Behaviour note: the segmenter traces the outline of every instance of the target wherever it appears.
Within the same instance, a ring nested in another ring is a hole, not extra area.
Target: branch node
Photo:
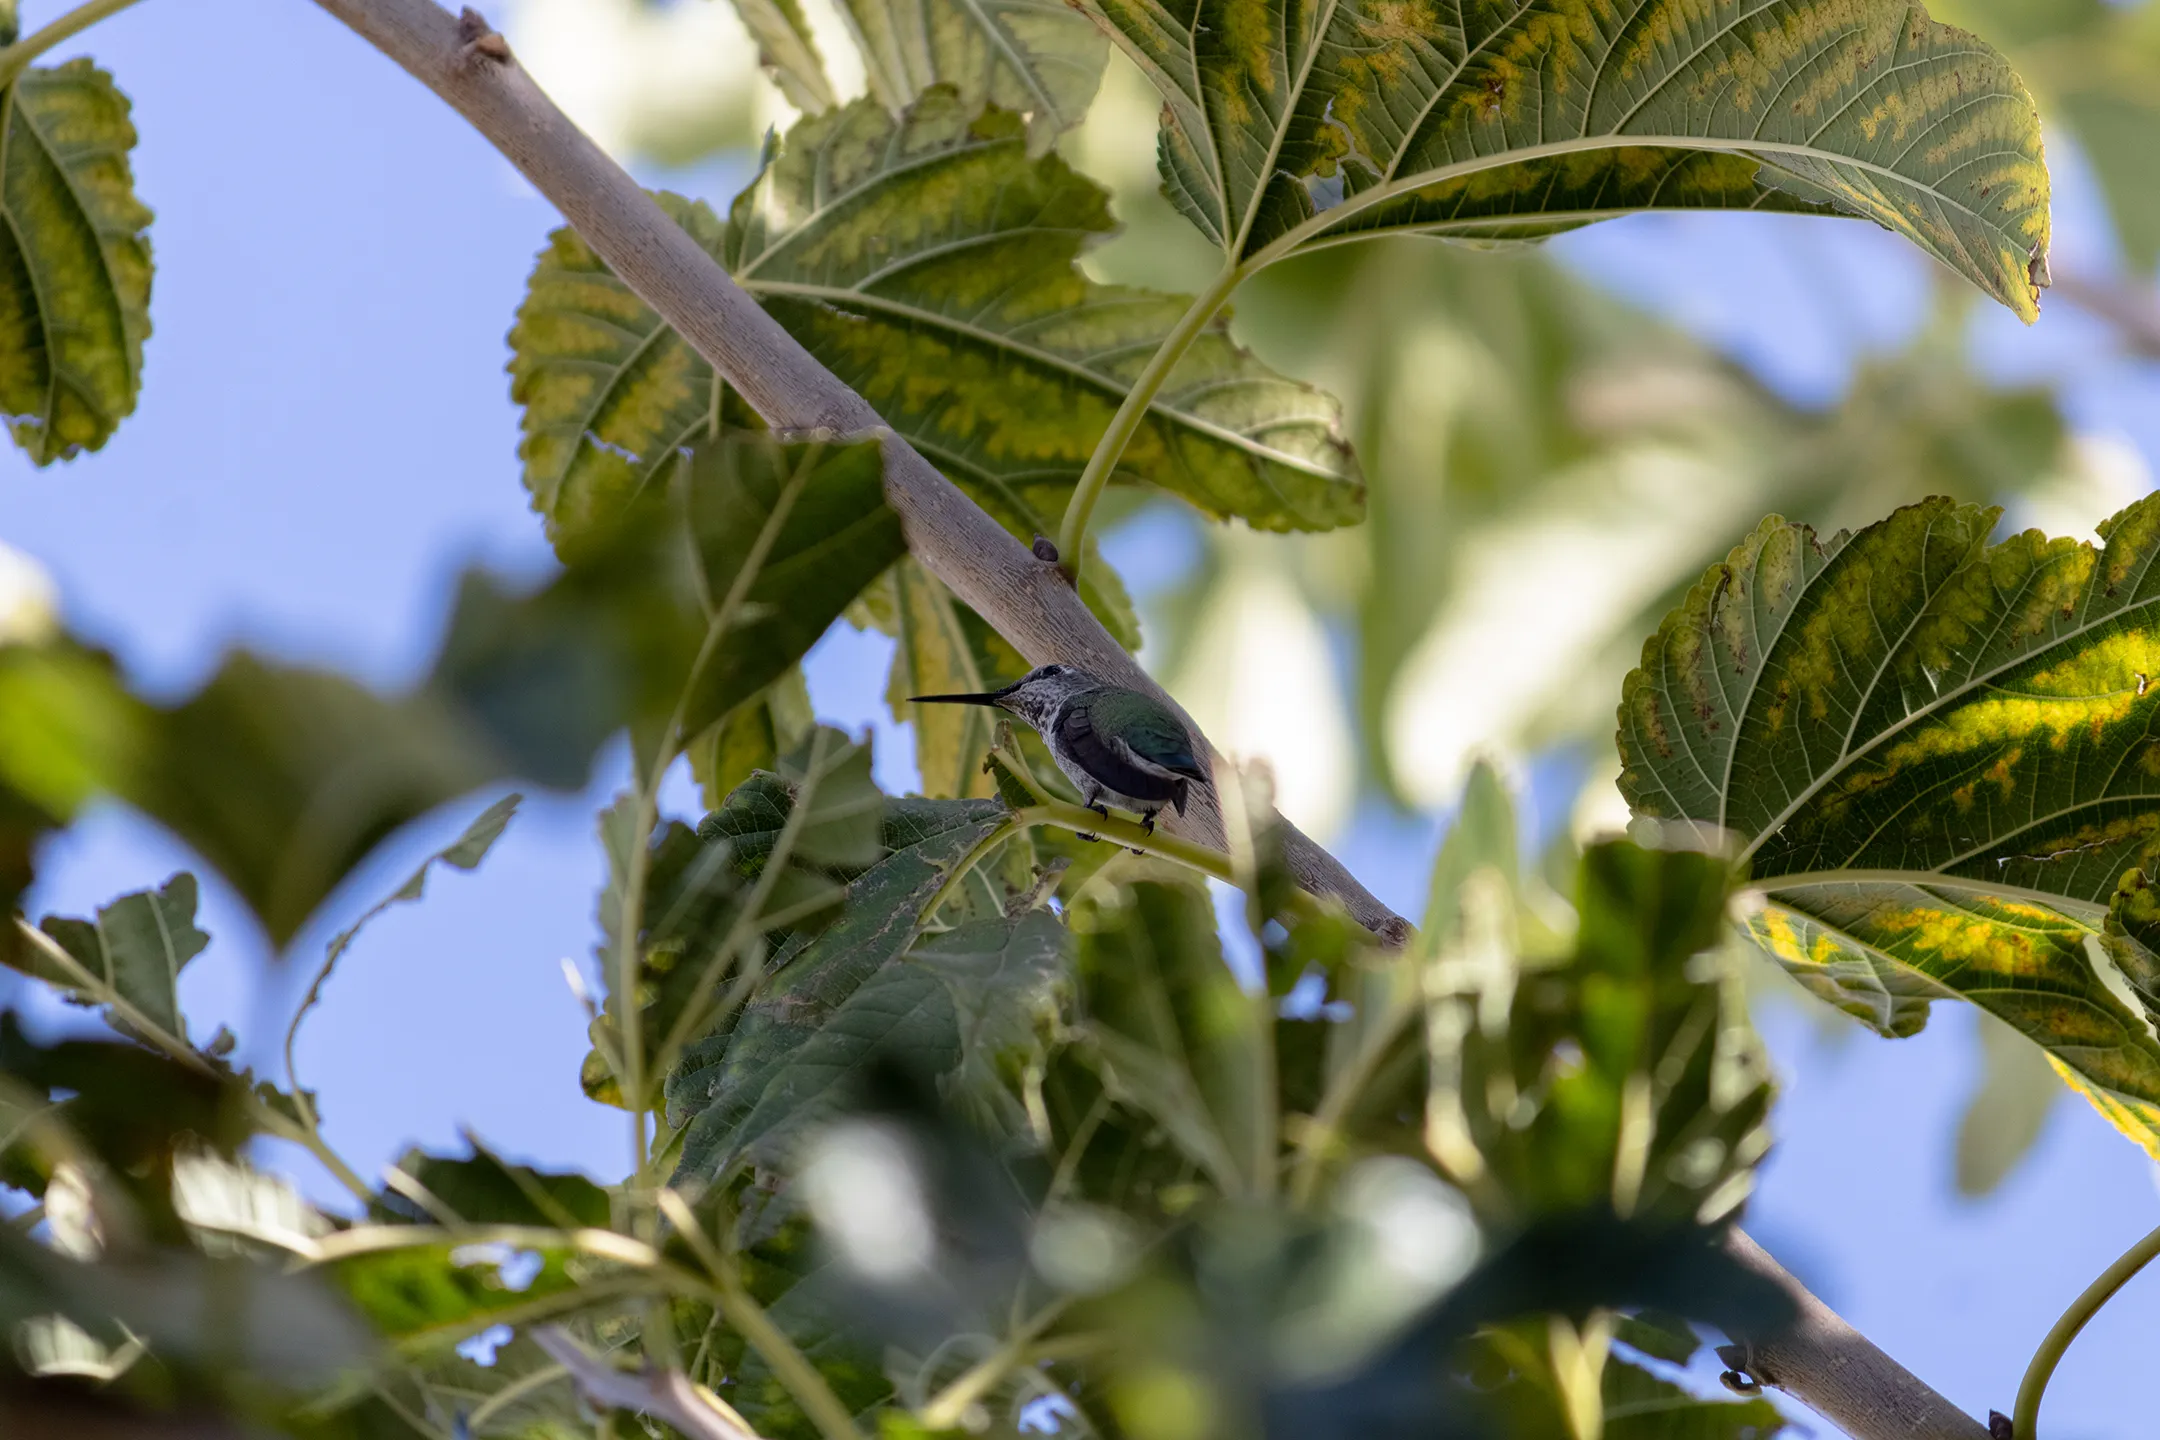
[[[1731,1392],[1747,1396],[1758,1395],[1765,1386],[1779,1387],[1779,1382],[1765,1367],[1753,1347],[1743,1344],[1731,1344],[1717,1347],[1716,1355],[1728,1367],[1720,1377],[1720,1383]]]
[[[1031,550],[1036,559],[1048,564],[1056,564],[1060,558],[1058,547],[1049,537],[1038,533],[1033,539]]]
[[[1989,1440],[2015,1440],[2015,1430],[2013,1420],[1999,1411],[1990,1409],[1988,1420]]]
[[[513,58],[506,39],[498,32],[493,31],[486,19],[474,9],[467,5],[458,16],[457,32],[461,47],[460,60],[468,63],[481,58],[506,65]]]

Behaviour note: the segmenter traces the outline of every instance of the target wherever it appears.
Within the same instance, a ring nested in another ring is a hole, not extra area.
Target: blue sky
[[[42,472],[0,456],[0,537],[53,570],[71,623],[117,650],[140,681],[170,694],[194,685],[237,642],[395,685],[417,673],[434,647],[456,569],[477,560],[518,575],[542,572],[548,555],[519,483],[502,337],[552,213],[462,121],[315,7],[290,0],[152,0],[80,41],[136,100],[138,188],[156,209],[158,272],[142,408],[103,453]],[[2160,1215],[2151,1167],[2081,1104],[2060,1104],[2037,1153],[1993,1198],[1966,1204],[1949,1190],[1951,1133],[1976,1060],[1969,1013],[1947,1005],[1918,1040],[1887,1044],[1789,1005],[1763,1015],[1786,1087],[1751,1229],[1874,1339],[1968,1408],[2009,1407],[2025,1357],[2070,1296]],[[599,862],[591,827],[616,778],[606,766],[584,796],[535,797],[478,875],[438,874],[427,901],[380,918],[348,956],[300,1050],[303,1080],[322,1091],[330,1137],[366,1172],[414,1142],[447,1147],[468,1124],[506,1152],[617,1175],[629,1152],[625,1122],[578,1094],[583,1022],[558,962],[589,957]],[[1859,352],[1900,339],[1924,305],[1925,265],[1891,238],[1861,227],[1749,217],[1622,222],[1558,246],[1572,262],[1727,345],[1795,396],[1834,396]],[[252,1055],[268,1055],[296,986],[326,940],[488,803],[478,795],[402,834],[338,895],[279,970],[231,896],[206,875],[204,921],[217,939],[184,986],[200,1034],[231,1022]],[[1992,315],[1975,323],[1977,350],[1998,374],[2064,376],[2080,424],[2128,436],[2157,457],[2155,375],[2102,359],[2099,331],[2057,304],[2033,331]],[[2142,1374],[2160,1317],[2159,1274],[2131,1287],[2079,1342],[2049,1393],[2050,1440],[2149,1434]],[[169,839],[125,814],[102,811],[48,849],[34,906],[78,913],[192,863]],[[1439,820],[1403,821],[1370,810],[1342,849],[1383,898],[1414,913]],[[881,718],[884,654],[876,639],[842,634],[817,655],[811,688],[825,716],[854,728]],[[2060,144],[2062,256],[2106,262],[2089,192]],[[885,778],[904,782],[907,767],[889,745]]]

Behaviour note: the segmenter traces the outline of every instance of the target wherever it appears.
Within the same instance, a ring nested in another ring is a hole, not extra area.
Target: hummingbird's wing
[[[1194,754],[1194,745],[1186,726],[1166,707],[1145,693],[1107,686],[1075,700],[1073,708],[1084,708],[1092,731],[1120,761],[1166,782],[1179,778],[1208,782],[1210,775]]]

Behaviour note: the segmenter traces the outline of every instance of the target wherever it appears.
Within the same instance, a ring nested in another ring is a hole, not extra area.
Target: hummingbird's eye
[[[1063,666],[1055,664],[1044,667],[1041,673],[1045,677],[1065,674]]]

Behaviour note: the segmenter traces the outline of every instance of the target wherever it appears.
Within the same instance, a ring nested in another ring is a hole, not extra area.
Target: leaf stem
[[[1027,1358],[1039,1335],[1060,1317],[1067,1305],[1063,1299],[1049,1304],[1023,1324],[1008,1340],[941,1390],[918,1414],[918,1420],[925,1430],[940,1432],[962,1427],[966,1412]]]
[[[125,1022],[127,1029],[122,1032],[160,1051],[200,1074],[215,1075],[218,1069],[188,1042],[159,1026],[109,983],[89,970],[61,945],[20,915],[13,919],[19,933],[50,962],[75,978],[70,982],[74,988],[88,992],[110,1008],[115,1017]]]
[[[323,1137],[317,1125],[297,1123],[250,1094],[249,1102],[258,1124],[266,1133],[300,1146],[313,1156],[365,1207],[376,1199],[375,1193]],[[311,1106],[305,1113],[313,1117]]]
[[[2026,1369],[2016,1400],[2013,1431],[2018,1440],[2037,1440],[2037,1419],[2044,1391],[2058,1363],[2084,1326],[2125,1284],[2160,1253],[2160,1228],[2156,1228],[2130,1247],[2077,1297],[2048,1333]]]
[[[1132,386],[1095,447],[1069,501],[1057,537],[1060,569],[1077,585],[1088,524],[1097,500],[1167,377],[1247,272],[1244,266],[1232,260],[1197,298],[1167,335]]]
[[[131,6],[137,0],[87,0],[80,5],[26,37],[0,49],[0,87],[9,84],[38,57],[98,22]]]

